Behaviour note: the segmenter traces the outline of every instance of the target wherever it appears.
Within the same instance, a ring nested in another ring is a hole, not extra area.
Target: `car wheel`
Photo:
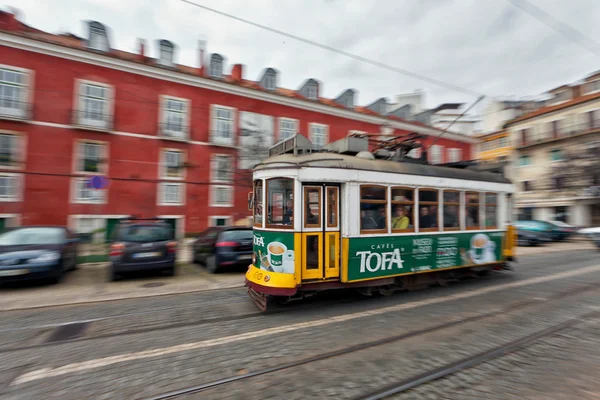
[[[170,268],[165,270],[165,274],[168,276],[175,276],[176,274],[176,270],[175,266],[173,266]]]
[[[110,274],[110,281],[113,282],[119,281],[121,278],[120,274],[119,274],[112,268],[111,267]]]
[[[206,267],[207,271],[214,274],[215,273],[218,271],[218,267],[215,255],[208,255],[206,259]]]
[[[193,263],[196,264],[200,264],[200,260],[198,256],[198,254],[195,250],[193,253]]]
[[[49,279],[50,284],[57,284],[61,282],[64,276],[64,271],[62,263],[58,266],[57,270]]]

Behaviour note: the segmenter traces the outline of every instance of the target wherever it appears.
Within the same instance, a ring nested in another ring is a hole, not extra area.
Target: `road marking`
[[[43,368],[20,375],[10,384],[13,386],[29,382],[103,367],[125,362],[167,355],[187,351],[200,349],[268,336],[309,328],[313,328],[387,313],[401,311],[444,302],[468,298],[512,288],[531,285],[600,271],[600,265],[597,265],[535,278],[530,278],[522,281],[509,283],[491,287],[483,288],[457,294],[391,306],[374,310],[359,312],[317,320],[299,323],[228,336],[216,339],[212,339],[143,351],[123,354],[69,364],[54,368]]]

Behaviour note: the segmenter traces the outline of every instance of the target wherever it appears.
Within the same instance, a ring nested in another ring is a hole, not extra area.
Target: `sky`
[[[351,53],[483,94],[487,97],[474,111],[481,113],[486,101],[495,98],[515,99],[534,96],[566,83],[573,83],[600,69],[600,56],[580,46],[505,0],[252,0],[192,1]],[[17,7],[22,21],[39,29],[55,33],[68,32],[86,37],[84,20],[96,20],[108,26],[111,46],[128,51],[137,51],[137,38],[145,39],[152,55],[156,55],[156,39],[167,39],[177,44],[176,63],[198,66],[198,40],[206,40],[208,53],[220,53],[226,60],[225,73],[237,62],[246,65],[244,78],[258,80],[264,67],[272,67],[279,71],[279,86],[297,90],[305,79],[314,78],[321,82],[321,95],[335,98],[347,88],[358,90],[356,103],[366,105],[383,96],[393,100],[395,95],[420,89],[425,92],[425,106],[432,107],[444,102],[463,102],[468,105],[476,100],[473,96],[370,65],[209,12],[177,0],[15,0],[2,8]],[[600,0],[528,0],[549,14],[596,40],[600,40],[600,25],[596,22],[600,11]]]

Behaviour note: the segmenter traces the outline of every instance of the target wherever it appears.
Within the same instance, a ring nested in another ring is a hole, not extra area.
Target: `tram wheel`
[[[378,288],[378,293],[383,296],[389,296],[393,294],[396,290],[393,286],[389,285],[387,285]]]

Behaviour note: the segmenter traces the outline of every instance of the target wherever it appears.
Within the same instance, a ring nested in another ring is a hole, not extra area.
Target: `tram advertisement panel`
[[[254,248],[253,246],[255,265],[256,267],[268,271],[293,274],[295,270],[294,265],[295,258],[294,247],[294,232],[283,232],[261,231],[254,230]]]
[[[348,281],[367,279],[407,273],[425,271],[462,266],[491,263],[502,260],[502,239],[506,233],[490,231],[483,233],[452,233],[435,235],[372,237],[353,238],[349,239]]]

